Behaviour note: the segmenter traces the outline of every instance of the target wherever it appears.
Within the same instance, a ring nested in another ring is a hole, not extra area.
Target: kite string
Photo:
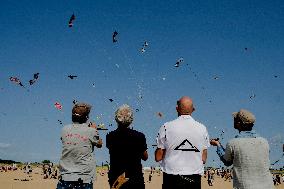
[[[270,165],[275,165],[277,163],[284,157],[284,152],[281,157],[273,163]]]
[[[135,76],[133,67],[132,67],[130,58],[127,55],[124,49],[122,47],[121,50],[126,60],[127,65],[128,64],[130,71],[130,76],[134,79],[135,83],[138,88],[137,90],[138,92],[139,100],[142,96],[142,89],[143,89],[141,85],[140,85],[137,77]],[[137,101],[137,105],[139,106],[139,104]]]

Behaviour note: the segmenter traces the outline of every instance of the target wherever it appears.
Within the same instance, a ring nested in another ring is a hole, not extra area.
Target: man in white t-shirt
[[[162,189],[171,189],[175,188],[182,189],[188,188],[195,189],[201,189],[201,176],[204,172],[204,167],[207,157],[207,148],[210,146],[208,133],[206,127],[192,118],[191,115],[195,109],[191,98],[185,96],[178,100],[176,109],[178,114],[178,118],[172,121],[165,123],[160,129],[157,138],[157,148],[155,152],[155,161],[160,162],[163,173],[163,184]]]

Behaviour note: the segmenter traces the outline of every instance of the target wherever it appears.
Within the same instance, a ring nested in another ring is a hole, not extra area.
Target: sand
[[[30,175],[25,174],[22,170],[4,172],[0,172],[0,189],[55,189],[57,184],[58,180],[54,179],[43,179],[42,170],[36,167]],[[232,189],[232,182],[225,181],[221,178],[215,177],[214,186],[208,186],[206,179],[202,177],[202,189]],[[162,177],[155,173],[150,184],[148,181],[148,174],[150,173],[145,173],[145,177],[146,189],[161,189],[162,183]],[[109,189],[107,175],[102,176],[98,174],[96,180],[94,184],[94,189]],[[284,189],[284,184],[276,186],[277,189]],[[27,181],[23,181],[26,179]]]

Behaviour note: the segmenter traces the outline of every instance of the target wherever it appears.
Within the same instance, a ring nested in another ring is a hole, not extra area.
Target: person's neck
[[[249,130],[238,129],[239,133],[244,132],[248,132],[253,131],[251,130],[253,129]]]
[[[187,113],[188,114],[181,113],[183,114],[179,113],[178,112],[178,117],[181,116],[186,115],[190,115],[191,117],[191,114]]]

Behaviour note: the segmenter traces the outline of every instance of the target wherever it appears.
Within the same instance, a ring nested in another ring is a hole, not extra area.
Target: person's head
[[[72,122],[81,123],[86,123],[89,118],[89,114],[91,109],[91,105],[84,103],[77,103],[73,106],[72,111]]]
[[[129,127],[133,120],[133,112],[131,108],[126,104],[124,104],[118,108],[115,113],[115,119],[117,123],[118,127],[122,128],[126,128]]]
[[[251,131],[254,125],[255,120],[256,120],[254,115],[250,112],[248,110],[242,109],[238,112],[235,112],[232,114],[234,119],[234,128],[240,131]]]
[[[191,98],[186,96],[184,96],[180,98],[177,102],[176,111],[177,109],[178,115],[191,115],[192,113],[195,109],[193,105],[193,102]]]

